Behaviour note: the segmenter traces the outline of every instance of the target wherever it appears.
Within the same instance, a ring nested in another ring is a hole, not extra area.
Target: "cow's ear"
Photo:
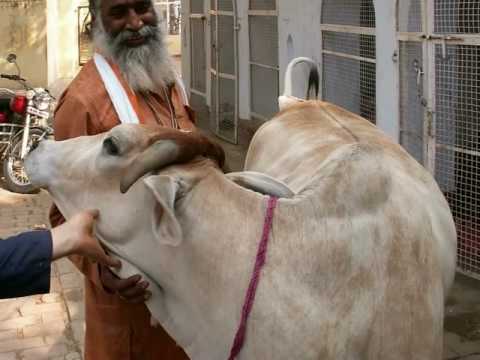
[[[179,184],[173,177],[162,175],[153,175],[147,177],[143,180],[147,187],[152,193],[156,200],[155,207],[152,216],[152,223],[153,231],[157,240],[163,245],[179,246],[182,241],[183,237],[181,228],[175,216],[175,202],[179,188]]]

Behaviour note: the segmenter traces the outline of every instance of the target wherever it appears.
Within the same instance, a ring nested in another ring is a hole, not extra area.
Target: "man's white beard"
[[[128,83],[134,91],[145,92],[149,91],[156,92],[170,84],[175,83],[175,72],[173,63],[164,42],[164,34],[159,23],[157,27],[145,26],[138,32],[147,38],[146,43],[140,46],[134,47],[128,47],[122,41],[133,33],[124,30],[114,38],[105,31],[102,21],[99,17],[94,25],[93,34],[93,40],[94,44],[100,51],[105,56],[112,59],[120,68],[123,75],[126,79]]]

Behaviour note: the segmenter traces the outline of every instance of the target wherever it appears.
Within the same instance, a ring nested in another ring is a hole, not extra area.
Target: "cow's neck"
[[[251,191],[242,189],[226,180],[223,175],[212,176],[196,185],[184,201],[189,204],[178,217],[184,231],[184,241],[180,247],[171,249],[164,253],[170,269],[166,269],[172,276],[164,284],[167,321],[163,325],[187,352],[193,359],[223,359],[230,349],[239,320],[245,294],[250,278],[263,225],[266,198]],[[214,217],[215,221],[208,221]]]

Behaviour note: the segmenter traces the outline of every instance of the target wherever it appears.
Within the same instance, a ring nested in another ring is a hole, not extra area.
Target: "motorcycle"
[[[21,75],[20,69],[16,61],[17,57],[15,54],[9,54],[6,60],[17,68],[17,74],[0,74],[0,78],[18,82],[24,89],[15,91],[5,88],[0,88],[0,160],[3,164],[2,169],[7,189],[13,192],[27,194],[38,192],[38,189],[33,186],[29,180],[24,169],[24,160],[29,151],[34,148],[39,141],[53,135],[53,130],[51,126],[55,99],[46,88],[33,88]]]

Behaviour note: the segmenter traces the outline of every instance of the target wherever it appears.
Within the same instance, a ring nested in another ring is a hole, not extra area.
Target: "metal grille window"
[[[324,1],[322,12],[323,22],[330,24],[346,25],[360,27],[366,27],[375,28],[376,21],[375,20],[375,14],[373,1],[359,0],[331,0],[327,1]]]
[[[206,91],[206,84],[205,80],[206,74],[205,48],[204,25],[204,21],[195,19],[191,21],[192,37],[192,46],[193,44],[192,53],[192,87],[203,93]]]
[[[399,49],[400,83],[400,142],[411,155],[421,164],[426,164],[426,148],[424,120],[425,120],[425,109],[428,105],[425,97],[426,89],[424,85],[425,77],[425,71],[427,63],[424,54],[424,43],[421,36],[416,35],[423,32],[424,25],[423,18],[423,5],[425,2],[421,0],[398,1],[398,27],[400,44]]]
[[[234,8],[232,0],[211,0],[211,37],[212,41],[211,58],[211,68],[210,70],[212,83],[211,90],[211,96],[212,102],[211,111],[214,122],[214,130],[217,136],[228,141],[235,143],[237,142],[238,123],[237,94],[237,64],[235,24],[235,17]]]
[[[398,2],[398,32],[406,32],[415,33],[423,31],[422,10],[422,5],[426,2],[423,0],[403,0]]]
[[[278,18],[276,8],[276,0],[250,0],[249,15],[249,26],[250,46],[251,106],[252,117],[263,120],[267,120],[273,116],[278,110],[277,100],[279,93],[279,84],[278,80],[279,74],[278,41]]]
[[[423,81],[421,74],[423,67],[423,46],[421,42],[401,42],[400,47],[400,143],[419,163],[424,164],[425,145],[424,140],[424,106],[422,103],[422,98],[424,90]]]
[[[204,0],[190,0],[190,13],[193,14],[203,14],[204,12]]]
[[[191,49],[190,47],[191,55],[191,91],[196,94],[205,97],[207,86],[206,82],[207,76],[206,40],[205,38],[206,32],[206,17],[204,14],[204,0],[191,0],[190,5],[191,12],[190,15],[190,39]]]
[[[476,34],[480,33],[480,1],[476,0],[435,0],[435,33],[459,33],[468,34],[472,33]]]
[[[276,0],[250,0],[249,5],[249,9],[254,10],[276,10],[277,6],[276,4]]]
[[[217,0],[217,10],[222,11],[233,11],[233,0]]]
[[[458,265],[461,271],[468,273],[480,278],[480,150],[479,146],[480,136],[480,128],[478,120],[478,115],[480,111],[480,73],[479,69],[480,59],[480,46],[462,45],[448,45],[445,50],[442,45],[435,45],[436,87],[436,140],[435,175],[448,200],[457,225],[458,247]]]
[[[158,15],[165,20],[165,27],[169,35],[176,35],[180,34],[181,26],[181,0],[156,0],[154,5]]]
[[[375,12],[372,0],[330,0],[323,3],[321,28],[322,32],[323,73],[322,92],[323,99],[341,106],[370,120],[375,123],[376,119],[376,65]]]
[[[448,201],[456,222],[458,243],[458,267],[459,271],[480,279],[480,128],[478,120],[480,109],[480,2],[472,0],[412,0],[399,2],[400,79],[401,93],[400,105],[401,121],[401,144],[433,173]]]

